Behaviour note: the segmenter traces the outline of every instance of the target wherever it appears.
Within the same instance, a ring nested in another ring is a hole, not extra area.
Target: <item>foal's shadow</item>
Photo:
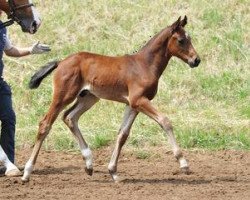
[[[177,179],[170,178],[158,179],[151,179],[147,178],[143,179],[131,179],[126,178],[122,179],[117,183],[122,184],[168,184],[181,185],[185,184],[190,185],[202,185],[209,184],[213,181],[211,180],[203,180],[205,179],[197,180],[186,180],[181,178]],[[110,183],[114,182],[111,178],[107,180],[96,180],[98,179],[92,180],[93,182],[104,183]]]
[[[121,176],[121,180],[119,182],[119,183],[126,184],[162,184],[183,185],[205,185],[213,183],[222,183],[220,184],[227,183],[250,183],[250,180],[242,180],[233,175],[224,175],[222,174],[215,177],[210,176],[204,177],[194,177],[190,176],[184,177],[179,177],[159,178],[148,178],[146,177],[142,179],[143,178],[122,178]],[[91,181],[97,182],[106,183],[108,183],[113,182],[111,178],[112,177],[106,176],[105,180],[101,180],[97,179]],[[94,173],[104,174],[109,175],[105,172],[101,171],[95,171]]]
[[[44,169],[38,169],[34,170],[33,174],[40,175],[49,175],[64,174],[69,173],[71,174],[75,172],[75,171],[79,171],[81,169],[80,167],[72,166],[68,166],[66,167],[56,168],[52,167],[48,167]]]
[[[212,180],[200,179],[193,179],[177,178],[166,178],[160,179],[162,178],[157,179],[151,178],[147,178],[143,179],[139,178],[138,179],[134,178],[125,178],[121,177],[121,179],[119,182],[119,183],[124,184],[162,184],[170,184],[181,185],[185,184],[194,185],[208,184],[212,182]],[[94,173],[105,175],[105,180],[101,180],[97,179],[91,180],[94,182],[108,183],[113,182],[113,181],[107,172],[97,170]]]
[[[188,180],[181,178],[173,178],[155,179],[149,179],[145,178],[147,179],[126,179],[122,180],[122,183],[132,184],[136,184],[140,183],[145,184],[168,184],[181,185],[185,184],[192,185],[197,185],[208,184],[212,182],[212,180],[206,180],[202,179],[198,180]]]
[[[242,183],[250,183],[250,181],[248,180],[238,180],[236,177],[232,176],[218,176],[215,178],[207,178],[205,177],[201,178],[197,178],[193,179],[193,178],[188,179],[182,178],[173,178],[155,179],[151,179],[147,178],[143,179],[123,179],[122,182],[126,184],[126,183],[131,184],[136,184],[140,183],[145,184],[168,184],[181,185],[185,184],[190,185],[202,185],[209,184],[215,182],[219,182],[223,184],[223,182],[229,182],[233,183],[233,182],[237,183],[241,182]]]
[[[213,182],[245,182],[250,183],[250,181],[248,180],[238,180],[236,177],[232,176],[222,176],[224,175],[214,178],[210,178],[206,177],[194,178],[190,177],[190,179],[186,178],[178,177],[162,178],[164,179],[148,178],[143,179],[139,178],[138,179],[134,178],[122,178],[119,183],[126,184],[165,184],[184,185],[182,184],[191,185],[204,185],[209,184]],[[64,167],[58,168],[48,167],[44,169],[40,169],[34,170],[33,174],[40,175],[46,175],[67,174],[73,174],[82,169],[81,167],[71,166],[66,166],[68,167]],[[104,180],[99,179],[94,179],[90,180],[90,181],[102,183],[109,183],[113,182],[111,178],[108,173],[100,170],[96,170],[95,169],[94,174],[98,174],[105,177]]]

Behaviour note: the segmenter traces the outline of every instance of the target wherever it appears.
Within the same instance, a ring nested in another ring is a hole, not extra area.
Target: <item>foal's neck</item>
[[[143,59],[146,66],[155,73],[156,76],[160,77],[163,72],[165,69],[171,57],[171,56],[167,51],[168,42],[171,35],[170,27],[168,27],[164,29],[159,33],[152,38],[138,53]]]

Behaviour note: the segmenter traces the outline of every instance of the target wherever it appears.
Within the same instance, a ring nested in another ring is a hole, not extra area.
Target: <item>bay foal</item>
[[[83,52],[72,55],[62,61],[49,63],[37,72],[32,78],[30,84],[30,88],[34,88],[38,87],[42,80],[55,69],[54,78],[54,90],[53,99],[48,112],[40,123],[36,142],[31,156],[25,166],[25,170],[22,179],[24,181],[28,181],[36,161],[41,146],[45,138],[48,134],[59,113],[69,104],[75,100],[74,105],[64,113],[63,120],[76,138],[78,140],[82,155],[86,162],[86,172],[91,176],[93,171],[92,160],[92,154],[78,127],[78,121],[81,115],[93,106],[100,99],[106,99],[119,102],[126,104],[126,109],[123,122],[120,128],[116,144],[108,168],[113,180],[118,181],[117,170],[117,164],[121,149],[126,141],[133,123],[138,113],[141,112],[153,119],[161,126],[169,138],[173,151],[174,155],[179,162],[181,170],[188,171],[188,164],[181,151],[177,143],[173,133],[173,128],[169,119],[155,108],[151,102],[157,92],[158,81],[172,56],[177,56],[192,67],[196,67],[200,64],[200,59],[192,45],[190,38],[183,28],[187,22],[187,16],[182,20],[180,18],[170,26],[164,29],[150,40],[138,53],[131,55],[126,55],[119,57],[112,57]]]

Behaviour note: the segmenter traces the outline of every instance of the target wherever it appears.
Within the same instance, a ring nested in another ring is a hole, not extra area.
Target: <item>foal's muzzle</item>
[[[197,67],[200,63],[201,61],[198,55],[196,58],[188,62],[191,68]]]
[[[35,20],[31,25],[30,29],[30,33],[34,33],[33,34],[37,32],[35,31],[37,31],[40,24],[38,24]]]
[[[31,34],[32,34],[36,33],[40,25],[40,21],[33,20],[35,21],[21,21],[20,24],[22,28],[23,33],[24,32],[27,32]]]

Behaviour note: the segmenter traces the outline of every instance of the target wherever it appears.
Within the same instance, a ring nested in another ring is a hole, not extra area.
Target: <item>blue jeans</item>
[[[9,86],[6,82],[0,80],[0,111],[1,131],[0,144],[7,155],[10,161],[14,163],[15,155],[15,132],[16,116],[12,106],[11,90]]]

